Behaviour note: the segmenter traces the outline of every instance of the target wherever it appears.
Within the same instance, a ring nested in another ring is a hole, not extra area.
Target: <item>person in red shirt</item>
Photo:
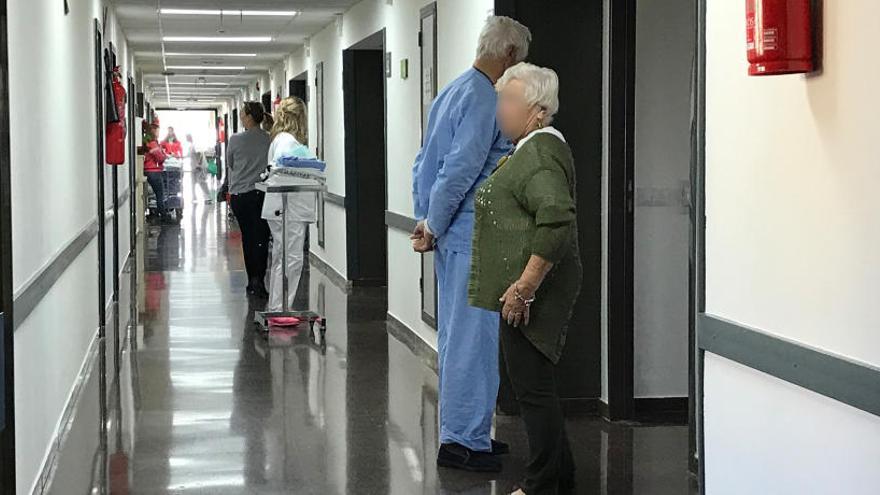
[[[162,222],[168,222],[168,217],[167,210],[165,204],[164,169],[164,163],[167,157],[165,150],[160,145],[158,141],[159,126],[151,123],[150,130],[151,139],[147,144],[147,149],[144,160],[144,173],[150,186],[153,190],[156,200],[157,211]]]
[[[181,142],[177,138],[173,127],[169,127],[165,140],[162,141],[162,147],[167,155],[179,158],[183,158],[183,151]]]

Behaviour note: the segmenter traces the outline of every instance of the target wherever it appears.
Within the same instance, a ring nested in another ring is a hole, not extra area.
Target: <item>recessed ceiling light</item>
[[[171,42],[217,42],[240,43],[264,43],[271,42],[273,38],[265,36],[241,37],[232,37],[214,36],[210,37],[206,36],[165,36],[162,41]]]
[[[166,53],[165,55],[168,57],[255,57],[258,55],[254,53]]]
[[[238,16],[262,16],[285,17],[292,17],[298,15],[299,11],[272,11],[250,10],[222,10],[200,9],[161,9],[160,13],[164,15],[215,15]]]
[[[211,66],[189,65],[170,65],[165,68],[172,70],[243,70],[247,67],[243,66]]]

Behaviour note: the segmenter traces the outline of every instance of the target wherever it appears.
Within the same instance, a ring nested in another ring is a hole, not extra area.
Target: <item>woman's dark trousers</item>
[[[520,409],[529,441],[529,458],[522,486],[527,495],[553,495],[569,493],[574,483],[574,464],[565,428],[563,413],[557,390],[556,366],[533,345],[518,328],[513,327],[501,321],[500,338],[505,363]]]
[[[267,271],[268,255],[268,245],[270,237],[270,231],[267,223],[262,217],[262,211],[265,194],[261,191],[256,190],[245,193],[231,195],[231,207],[241,230],[244,261],[249,281],[249,287],[261,287]]]

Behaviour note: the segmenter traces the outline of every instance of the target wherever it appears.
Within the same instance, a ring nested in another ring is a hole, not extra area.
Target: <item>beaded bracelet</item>
[[[530,298],[526,299],[520,294],[519,289],[517,284],[514,284],[515,294],[515,299],[520,302],[524,304],[526,307],[530,307],[531,305],[536,299],[534,295]]]

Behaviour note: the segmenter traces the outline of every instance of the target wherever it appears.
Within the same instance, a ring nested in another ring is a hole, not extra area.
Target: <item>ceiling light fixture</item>
[[[216,66],[184,65],[179,66],[175,65],[169,65],[166,69],[177,70],[243,70],[247,68],[244,66]]]
[[[169,52],[165,54],[168,57],[247,57],[249,58],[258,56],[254,53],[173,53]]]
[[[276,17],[291,17],[299,15],[299,11],[272,11],[250,10],[222,10],[200,9],[163,9],[159,12],[164,15],[209,15],[214,16],[218,15],[231,16],[253,16]]]
[[[214,36],[210,37],[206,36],[165,36],[162,41],[171,42],[216,42],[239,43],[267,43],[272,41],[273,37],[263,36],[241,37],[232,37]]]
[[[195,87],[202,86],[228,86],[230,83],[220,82],[202,82],[198,83],[178,82],[169,82],[170,86],[197,86]]]

